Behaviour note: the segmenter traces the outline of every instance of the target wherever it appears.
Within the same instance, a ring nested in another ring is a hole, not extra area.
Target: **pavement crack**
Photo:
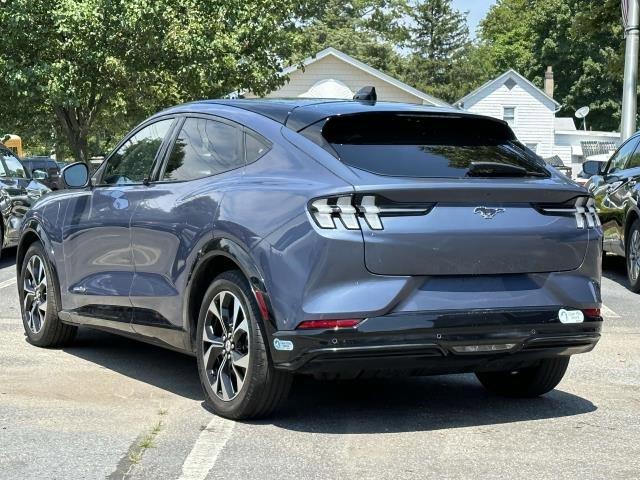
[[[106,478],[109,480],[125,480],[132,472],[134,467],[139,464],[147,450],[151,448],[155,448],[155,440],[163,428],[163,423],[160,417],[153,425],[149,431],[141,433],[131,445],[126,454],[120,460],[117,465],[115,470]],[[161,417],[167,415],[167,409],[160,409],[157,414]]]

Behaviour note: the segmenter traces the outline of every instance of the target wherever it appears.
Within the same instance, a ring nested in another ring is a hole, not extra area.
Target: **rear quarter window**
[[[542,160],[519,143],[509,128],[501,122],[479,117],[450,115],[435,115],[377,112],[333,117],[300,133],[328,150],[349,166],[381,175],[404,177],[462,178],[469,176],[470,169],[480,164],[487,165],[510,166],[525,170],[529,176],[549,176]],[[492,168],[485,168],[486,176],[491,176]],[[473,177],[482,176],[475,169]]]

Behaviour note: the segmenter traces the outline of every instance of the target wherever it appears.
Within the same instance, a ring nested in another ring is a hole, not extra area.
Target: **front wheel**
[[[640,220],[635,220],[630,229],[627,236],[626,249],[627,272],[630,285],[630,290],[636,293],[640,293]]]
[[[234,419],[247,419],[267,416],[286,398],[291,384],[291,375],[274,369],[269,358],[259,314],[259,309],[246,279],[240,271],[229,271],[218,276],[206,292],[199,316],[197,331],[197,356],[199,376],[205,395],[205,403],[218,415]]]
[[[561,381],[567,369],[569,362],[569,356],[541,360],[536,366],[513,370],[490,372],[477,372],[476,376],[483,386],[490,391],[502,396],[528,398],[540,396],[554,389]]]
[[[44,249],[40,243],[36,242],[30,246],[23,260],[19,281],[19,294],[24,328],[29,341],[36,346],[45,347],[59,347],[67,345],[76,337],[77,327],[62,323],[57,316],[60,309],[59,290],[58,284]]]

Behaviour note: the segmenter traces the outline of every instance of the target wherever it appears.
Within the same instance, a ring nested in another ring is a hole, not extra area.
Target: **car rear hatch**
[[[357,174],[356,193],[348,200],[337,198],[321,199],[313,205],[328,205],[338,226],[346,228],[355,227],[347,216],[354,211],[363,234],[366,266],[373,273],[387,275],[494,275],[573,270],[581,265],[588,247],[590,229],[598,227],[595,211],[585,191],[568,180],[549,173],[541,159],[521,145],[504,122],[482,117],[459,114],[415,114],[384,112],[380,113],[362,113],[329,118],[312,127],[305,135],[312,139],[314,129],[321,131],[324,146]]]

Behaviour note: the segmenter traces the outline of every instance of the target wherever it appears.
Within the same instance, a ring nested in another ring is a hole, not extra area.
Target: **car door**
[[[632,137],[618,149],[609,161],[601,178],[597,179],[593,190],[604,234],[604,249],[624,256],[623,238],[626,204],[630,190],[635,182],[634,175],[637,171],[640,151],[638,149],[639,137]]]
[[[241,177],[245,165],[242,126],[222,119],[202,116],[188,116],[176,130],[175,139],[167,151],[163,165],[157,172],[155,181],[148,186],[148,193],[138,206],[132,220],[132,248],[136,274],[131,294],[131,300],[134,307],[134,329],[137,333],[154,337],[179,348],[183,347],[183,312],[184,294],[190,270],[201,247],[212,238],[214,219],[225,191]]]
[[[163,146],[174,122],[174,118],[166,118],[146,125],[133,132],[109,157],[98,170],[92,180],[94,186],[81,192],[74,192],[68,200],[63,228],[63,251],[65,263],[65,279],[63,304],[64,308],[74,314],[80,322],[105,326],[126,331],[130,330],[132,309],[129,297],[135,271],[132,257],[130,225],[133,212],[146,193],[145,183],[149,178],[156,160],[163,151]]]

